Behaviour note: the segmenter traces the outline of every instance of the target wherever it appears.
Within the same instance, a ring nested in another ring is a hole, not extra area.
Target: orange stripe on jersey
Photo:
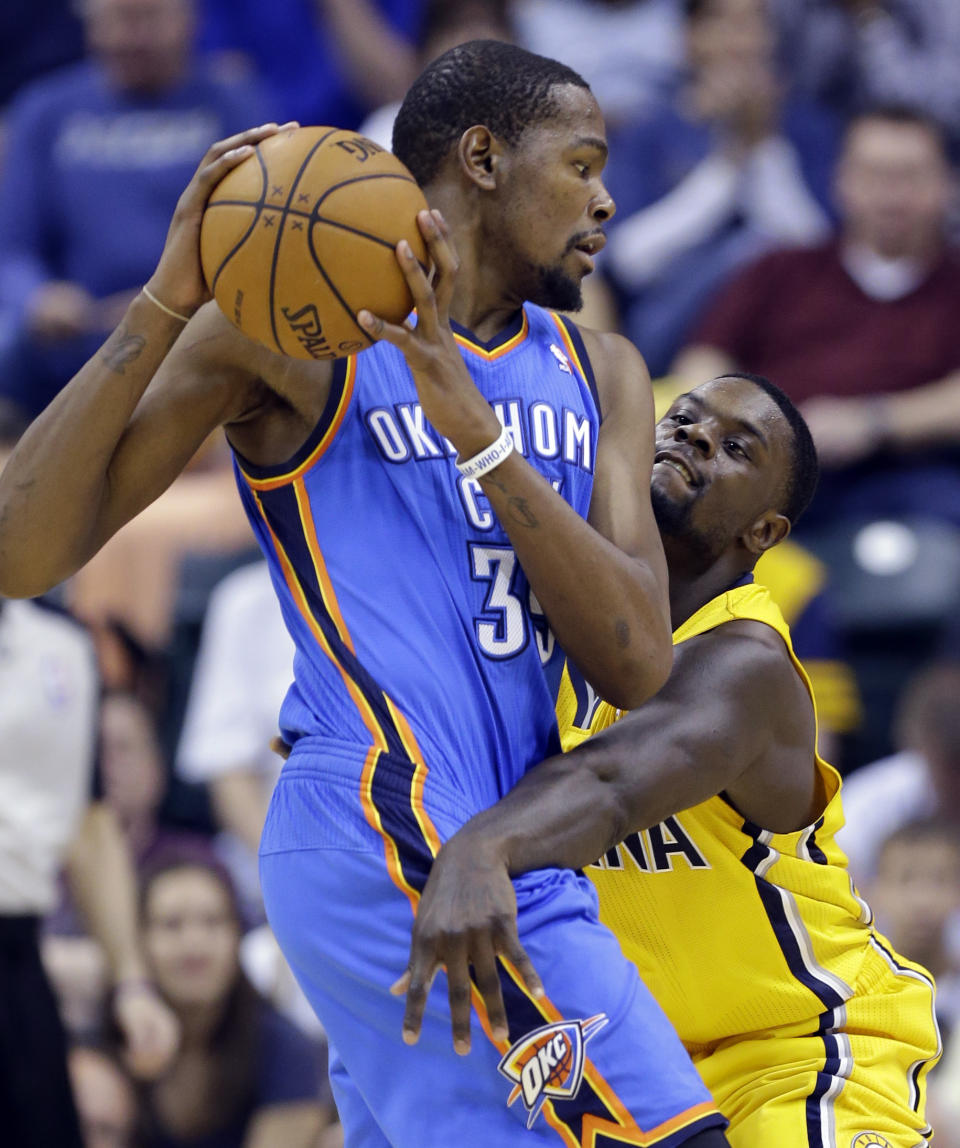
[[[454,339],[461,348],[474,354],[486,361],[493,361],[508,353],[525,340],[529,332],[529,326],[526,312],[523,310],[521,328],[517,333],[501,345],[492,350],[487,350],[459,332],[454,332]]]
[[[395,706],[391,699],[385,696],[389,711],[399,732],[401,741],[415,767],[411,788],[411,805],[422,834],[432,856],[436,856],[442,844],[438,834],[424,806],[423,793],[428,769],[413,732],[406,718]]]
[[[717,1107],[712,1101],[706,1101],[693,1107],[646,1132],[640,1131],[634,1122],[632,1128],[615,1125],[589,1114],[584,1118],[582,1148],[596,1148],[597,1138],[601,1136],[608,1141],[647,1148],[717,1112]]]
[[[376,747],[372,747],[367,755],[361,777],[360,796],[365,815],[369,824],[384,839],[387,867],[393,882],[406,894],[415,916],[420,894],[407,881],[403,873],[398,847],[394,839],[384,830],[379,812],[373,799],[372,792],[373,781],[381,753]]]
[[[293,486],[304,535],[313,564],[323,603],[342,641],[352,653],[356,653],[348,630],[341,613],[319,544],[303,476],[294,480]]]
[[[309,606],[305,593],[282,545],[274,532],[258,495],[254,492],[254,498],[272,541],[286,582],[294,602],[320,647],[337,669],[377,749],[387,751],[388,742],[373,711],[364,695],[332,651]]]
[[[269,478],[257,479],[247,474],[238,460],[239,467],[250,487],[254,490],[271,490],[288,483],[304,474],[328,449],[342,423],[351,399],[356,379],[356,355],[349,357],[347,361],[345,381],[336,410],[329,426],[318,444],[305,460],[287,473]]]
[[[588,377],[583,364],[566,327],[563,321],[556,313],[551,311],[549,314],[557,328],[565,350],[568,356],[576,366],[582,379],[586,381]]]

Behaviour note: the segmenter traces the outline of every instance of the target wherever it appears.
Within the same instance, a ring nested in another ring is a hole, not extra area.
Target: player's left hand
[[[432,283],[405,240],[398,242],[396,256],[411,292],[417,315],[417,323],[391,324],[367,310],[358,311],[357,322],[375,339],[382,339],[397,347],[404,355],[413,376],[424,415],[437,432],[450,440],[457,448],[462,458],[473,457],[496,440],[502,429],[496,415],[471,378],[453,335],[449,314],[459,262],[448,226],[439,211],[420,211],[417,220],[434,268]]]
[[[113,1008],[116,1021],[124,1038],[126,1063],[131,1073],[139,1079],[152,1080],[161,1075],[170,1064],[178,1048],[180,1036],[180,1025],[174,1014],[149,982],[137,980],[132,982],[120,982],[115,991]]]
[[[471,1002],[483,1003],[492,1039],[500,1043],[509,1039],[509,1029],[500,984],[498,956],[513,965],[532,997],[542,997],[543,986],[518,936],[515,892],[505,862],[473,842],[468,831],[462,831],[445,844],[435,860],[420,900],[412,935],[410,959],[406,972],[390,989],[394,995],[407,995],[402,1038],[410,1045],[418,1040],[428,994],[437,972],[445,966],[455,1051],[462,1056],[470,1051]]]
[[[254,153],[256,145],[270,136],[298,125],[292,122],[282,125],[270,123],[240,133],[211,145],[179,199],[170,225],[158,265],[148,282],[149,291],[181,315],[190,315],[210,298],[200,262],[200,233],[204,209],[214,188],[227,173]]]

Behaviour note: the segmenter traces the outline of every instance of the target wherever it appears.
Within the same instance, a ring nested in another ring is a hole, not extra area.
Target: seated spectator
[[[9,601],[0,598],[0,977],[0,1131],[3,1148],[79,1148],[82,1136],[68,1080],[64,1026],[40,952],[40,922],[57,901],[57,872],[65,865],[74,897],[92,934],[100,941],[113,987],[113,1018],[122,1034],[126,1062],[137,1075],[149,1076],[164,1069],[177,1041],[177,1022],[148,981],[137,927],[136,884],[132,863],[113,813],[100,794],[95,771],[99,680],[93,644],[88,633],[71,618],[40,600]],[[15,413],[0,401],[0,469],[24,429]]]
[[[413,44],[424,0],[270,0],[200,0],[200,46],[229,70],[236,71],[238,66],[261,79],[270,99],[272,120],[298,119],[302,124],[327,124],[354,129],[366,112],[389,100],[399,99],[416,76]]]
[[[948,1041],[960,1018],[960,964],[950,946],[948,933],[951,922],[960,914],[960,840],[955,823],[930,819],[910,822],[894,831],[881,845],[877,860],[876,873],[869,885],[868,898],[875,913],[880,931],[889,938],[895,949],[933,974],[937,986],[936,1003],[937,1019],[944,1039]]]
[[[88,0],[81,6],[90,59],[29,85],[12,105],[0,193],[0,392],[18,401],[30,416],[42,409],[115,326],[129,300],[153,270],[179,195],[209,143],[267,119],[260,97],[247,85],[228,84],[214,78],[192,55],[194,19],[192,0]]]
[[[569,65],[588,81],[600,105],[609,131],[614,132],[670,92],[683,65],[682,0],[515,0],[512,8],[519,43],[527,49]]]
[[[900,750],[892,757],[857,768],[844,782],[845,827],[838,835],[838,843],[846,852],[855,881],[867,885],[875,876],[882,842],[901,827],[917,819],[935,817],[951,822],[957,834],[960,830],[960,666],[949,662],[934,663],[911,680],[903,694],[895,724],[895,738]]]
[[[830,100],[843,112],[877,103],[909,103],[942,122],[955,144],[960,144],[960,71],[956,68],[960,52],[960,6],[952,0],[774,0],[786,37],[785,64],[804,89]]]
[[[217,586],[209,599],[176,761],[177,772],[187,781],[208,783],[217,823],[244,846],[252,862],[256,857],[270,795],[283,762],[270,748],[270,742],[277,732],[280,707],[293,679],[293,645],[282,617],[266,563],[258,561],[229,574]]]
[[[450,48],[474,39],[495,39],[513,42],[512,24],[508,11],[507,0],[427,0],[417,40],[416,68],[418,72]],[[377,108],[360,124],[359,132],[391,151],[393,124],[401,102],[399,97]]]
[[[131,692],[117,690],[107,692],[102,699],[100,716],[101,746],[101,772],[104,796],[116,817],[139,873],[148,872],[157,857],[169,853],[172,849],[191,850],[212,860],[212,851],[208,838],[200,834],[167,827],[160,819],[160,811],[169,778],[169,771],[163,756],[155,717],[144,701]]]
[[[819,490],[806,521],[809,526],[844,517],[906,514],[935,515],[960,523],[960,473],[953,457],[935,449],[960,443],[960,325],[955,321],[960,294],[960,255],[945,242],[945,226],[953,187],[942,134],[932,122],[904,108],[870,110],[856,117],[848,129],[836,180],[842,222],[837,236],[823,246],[768,254],[741,272],[721,293],[676,361],[673,371],[684,379],[703,379],[739,366],[771,375],[799,405],[813,433],[824,469]]]
[[[323,1051],[257,995],[238,964],[241,928],[237,902],[225,869],[173,857],[157,866],[144,882],[141,899],[145,950],[154,980],[183,1027],[180,1047],[170,1069],[146,1093],[147,1148],[275,1148],[314,1148],[321,1130],[332,1122],[332,1109],[323,1075]]]
[[[99,781],[104,809],[120,836],[137,873],[141,873],[171,849],[190,850],[198,859],[212,861],[215,855],[207,837],[163,826],[159,820],[159,810],[167,787],[168,773],[160,747],[156,722],[146,703],[130,692],[108,689],[101,698],[99,714]],[[62,884],[59,904],[44,922],[43,959],[55,988],[65,1024],[74,1037],[86,1038],[100,1031],[109,997],[107,954],[99,938],[89,935],[68,885]],[[67,877],[74,876],[68,857]]]
[[[69,1075],[80,1120],[84,1148],[139,1148],[139,1110],[138,1099],[133,1082],[117,1060],[104,1050],[90,1046],[72,1047],[68,1055]]]
[[[623,330],[642,351],[654,376],[663,374],[708,301],[739,266],[771,247],[814,242],[828,235],[830,179],[838,132],[834,118],[825,110],[784,90],[777,71],[775,34],[765,0],[684,0],[687,73],[671,92],[633,118],[630,126],[611,134],[611,153],[604,179],[618,207],[603,267],[622,296]]]

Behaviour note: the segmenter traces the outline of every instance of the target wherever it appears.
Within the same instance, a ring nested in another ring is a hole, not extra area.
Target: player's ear
[[[788,518],[773,509],[766,511],[755,520],[743,537],[744,544],[748,551],[758,558],[765,552],[782,541],[790,534],[791,524]]]
[[[472,182],[484,190],[493,190],[497,181],[497,171],[501,154],[501,148],[495,136],[485,126],[477,125],[467,129],[461,136],[458,147],[458,158],[461,169]]]

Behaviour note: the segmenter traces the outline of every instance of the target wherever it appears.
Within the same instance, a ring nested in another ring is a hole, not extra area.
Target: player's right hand
[[[446,971],[455,1052],[461,1055],[469,1054],[471,1004],[482,1002],[492,1039],[500,1044],[509,1040],[509,1029],[501,988],[498,958],[512,965],[532,996],[539,999],[545,990],[518,936],[515,891],[505,863],[487,850],[465,828],[448,841],[435,859],[417,910],[407,971],[391,988],[392,994],[407,996],[402,1032],[405,1043],[414,1044],[418,1040],[430,986],[442,966]]]
[[[164,248],[158,265],[147,285],[150,291],[168,307],[180,314],[189,316],[210,298],[201,268],[199,236],[203,213],[210,194],[224,176],[253,153],[256,144],[278,132],[299,126],[294,121],[283,125],[269,123],[237,134],[214,144],[207,152],[179,200],[167,234]]]

